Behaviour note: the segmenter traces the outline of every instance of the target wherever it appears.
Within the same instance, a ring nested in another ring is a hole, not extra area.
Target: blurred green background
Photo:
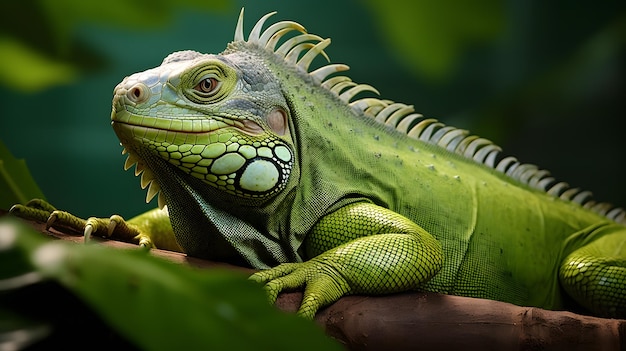
[[[418,111],[454,126],[465,128],[502,146],[507,153],[550,170],[556,178],[593,191],[596,199],[626,205],[626,185],[623,180],[626,141],[623,122],[626,93],[626,1],[558,1],[512,0],[437,1],[321,0],[305,2],[201,0],[114,0],[94,2],[76,0],[4,1],[0,7],[0,138],[17,158],[24,158],[50,203],[81,216],[107,216],[115,212],[130,217],[156,205],[144,203],[145,193],[132,173],[123,171],[124,156],[110,125],[112,89],[126,75],[159,65],[169,52],[186,49],[219,54],[232,38],[240,7],[246,6],[246,33],[261,15],[276,9],[279,13],[270,22],[286,19],[302,23],[310,32],[334,39],[327,51],[333,61],[350,64],[352,80],[376,86],[383,97],[415,105]]]

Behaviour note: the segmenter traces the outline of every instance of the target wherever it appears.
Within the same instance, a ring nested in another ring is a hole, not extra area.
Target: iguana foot
[[[303,300],[298,311],[298,315],[308,319],[312,319],[320,308],[336,301],[349,292],[348,284],[338,271],[332,265],[322,261],[318,261],[314,259],[303,263],[286,263],[270,269],[258,272],[252,275],[250,279],[259,283],[263,283],[269,300],[272,304],[276,301],[278,294],[283,291],[298,289],[305,286]]]
[[[103,218],[91,217],[86,220],[76,216],[68,212],[59,210],[44,200],[40,199],[34,199],[29,201],[26,205],[17,204],[12,207],[9,212],[18,217],[43,223],[46,223],[46,229],[52,228],[84,234],[85,242],[90,240],[92,235],[97,235],[103,237],[111,237],[125,241],[129,241],[137,243],[141,246],[151,248],[155,246],[147,235],[143,235],[140,231],[131,224],[127,223],[120,215],[114,215],[109,218]]]

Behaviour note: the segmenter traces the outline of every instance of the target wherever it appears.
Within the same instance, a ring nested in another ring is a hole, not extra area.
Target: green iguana
[[[157,195],[160,208],[125,222],[121,217],[80,219],[40,201],[12,208],[16,214],[82,230],[86,236],[97,234],[136,239],[141,245],[181,250],[189,255],[264,269],[251,277],[264,284],[272,302],[282,290],[305,288],[300,314],[311,319],[319,308],[349,294],[383,294],[417,289],[427,291],[498,300],[520,305],[562,309],[566,294],[596,315],[626,317],[626,213],[621,209],[592,201],[589,193],[555,181],[548,172],[501,155],[501,149],[489,141],[415,113],[412,106],[359,94],[376,89],[335,73],[349,69],[346,65],[330,63],[312,71],[309,64],[328,47],[331,41],[309,33],[297,22],[281,21],[261,30],[272,13],[260,18],[245,41],[242,10],[233,40],[222,54],[212,55],[189,51],[171,53],[158,67],[126,77],[114,90],[112,125],[128,157],[124,168],[134,166],[149,201]],[[157,234],[176,238],[163,244]]]

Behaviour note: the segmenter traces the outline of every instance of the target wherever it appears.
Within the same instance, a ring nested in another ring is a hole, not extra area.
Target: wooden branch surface
[[[521,307],[497,301],[421,292],[410,292],[383,296],[347,296],[319,312],[315,320],[329,335],[345,345],[349,350],[453,350],[458,349],[497,350],[626,350],[626,320],[597,318],[563,311],[550,311],[537,308]],[[190,257],[180,253],[155,249],[150,252],[154,255],[175,262],[205,269],[219,267],[251,273],[252,269]],[[281,310],[292,312],[296,311],[302,299],[302,292],[281,293],[276,304]],[[63,240],[82,243],[83,237],[54,230],[46,231],[44,224],[32,222],[33,227],[46,235]],[[120,248],[132,248],[136,245],[112,240],[93,238],[105,245]]]

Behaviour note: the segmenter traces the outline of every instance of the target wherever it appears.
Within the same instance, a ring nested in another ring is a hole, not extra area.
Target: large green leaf
[[[0,273],[0,293],[21,276],[26,285],[34,280],[33,274],[43,280],[51,280],[60,284],[78,297],[124,338],[141,349],[154,350],[226,349],[239,350],[259,349],[266,350],[338,350],[339,346],[323,334],[322,330],[312,323],[294,315],[282,313],[268,304],[261,288],[240,274],[218,270],[204,271],[158,259],[139,250],[120,250],[97,245],[78,245],[59,241],[40,243],[39,234],[18,222],[0,219],[0,266],[13,268]]]

